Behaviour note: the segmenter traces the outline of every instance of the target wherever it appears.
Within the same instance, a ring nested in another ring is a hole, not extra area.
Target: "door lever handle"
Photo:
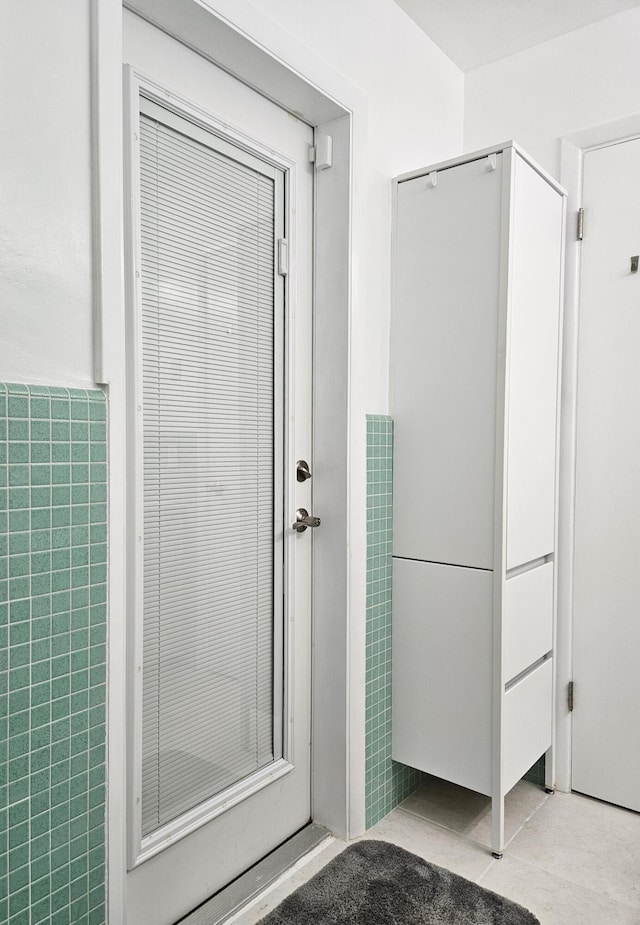
[[[294,531],[300,533],[305,531],[309,527],[314,528],[320,526],[321,522],[320,518],[310,514],[306,509],[301,508],[296,511],[296,520],[293,524],[292,527]]]

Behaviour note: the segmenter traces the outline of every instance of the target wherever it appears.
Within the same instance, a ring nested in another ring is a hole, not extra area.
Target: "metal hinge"
[[[577,214],[577,240],[582,242],[584,231],[584,208],[579,208]]]
[[[568,712],[573,712],[574,708],[574,682],[573,680],[568,683],[567,692],[567,698]]]
[[[278,275],[286,276],[288,272],[288,242],[283,238],[277,240],[277,259]]]

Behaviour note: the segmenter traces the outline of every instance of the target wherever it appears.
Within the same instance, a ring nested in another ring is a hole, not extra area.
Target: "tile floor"
[[[506,832],[508,847],[502,860],[494,860],[483,841],[490,835],[490,806],[487,798],[439,780],[431,779],[362,837],[388,840],[512,899],[533,911],[543,925],[640,925],[640,815],[575,794],[558,793],[549,796],[537,785],[522,781],[510,792],[506,802]],[[231,921],[236,925],[254,925],[289,894],[346,847],[346,842],[329,838]]]

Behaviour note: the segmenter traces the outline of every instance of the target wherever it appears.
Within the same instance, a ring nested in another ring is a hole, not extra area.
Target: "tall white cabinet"
[[[509,143],[400,177],[394,181],[394,225],[391,408],[394,419],[393,756],[396,760],[492,797],[493,817],[492,851],[501,856],[504,845],[504,796],[543,753],[547,752],[547,787],[554,787],[553,737],[556,521],[560,343],[565,193],[516,144]]]

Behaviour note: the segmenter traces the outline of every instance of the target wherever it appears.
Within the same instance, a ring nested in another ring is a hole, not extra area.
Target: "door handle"
[[[296,511],[296,521],[293,523],[292,527],[294,531],[300,533],[305,531],[308,527],[315,528],[321,525],[321,518],[309,514],[309,513],[306,509],[301,508]]]

